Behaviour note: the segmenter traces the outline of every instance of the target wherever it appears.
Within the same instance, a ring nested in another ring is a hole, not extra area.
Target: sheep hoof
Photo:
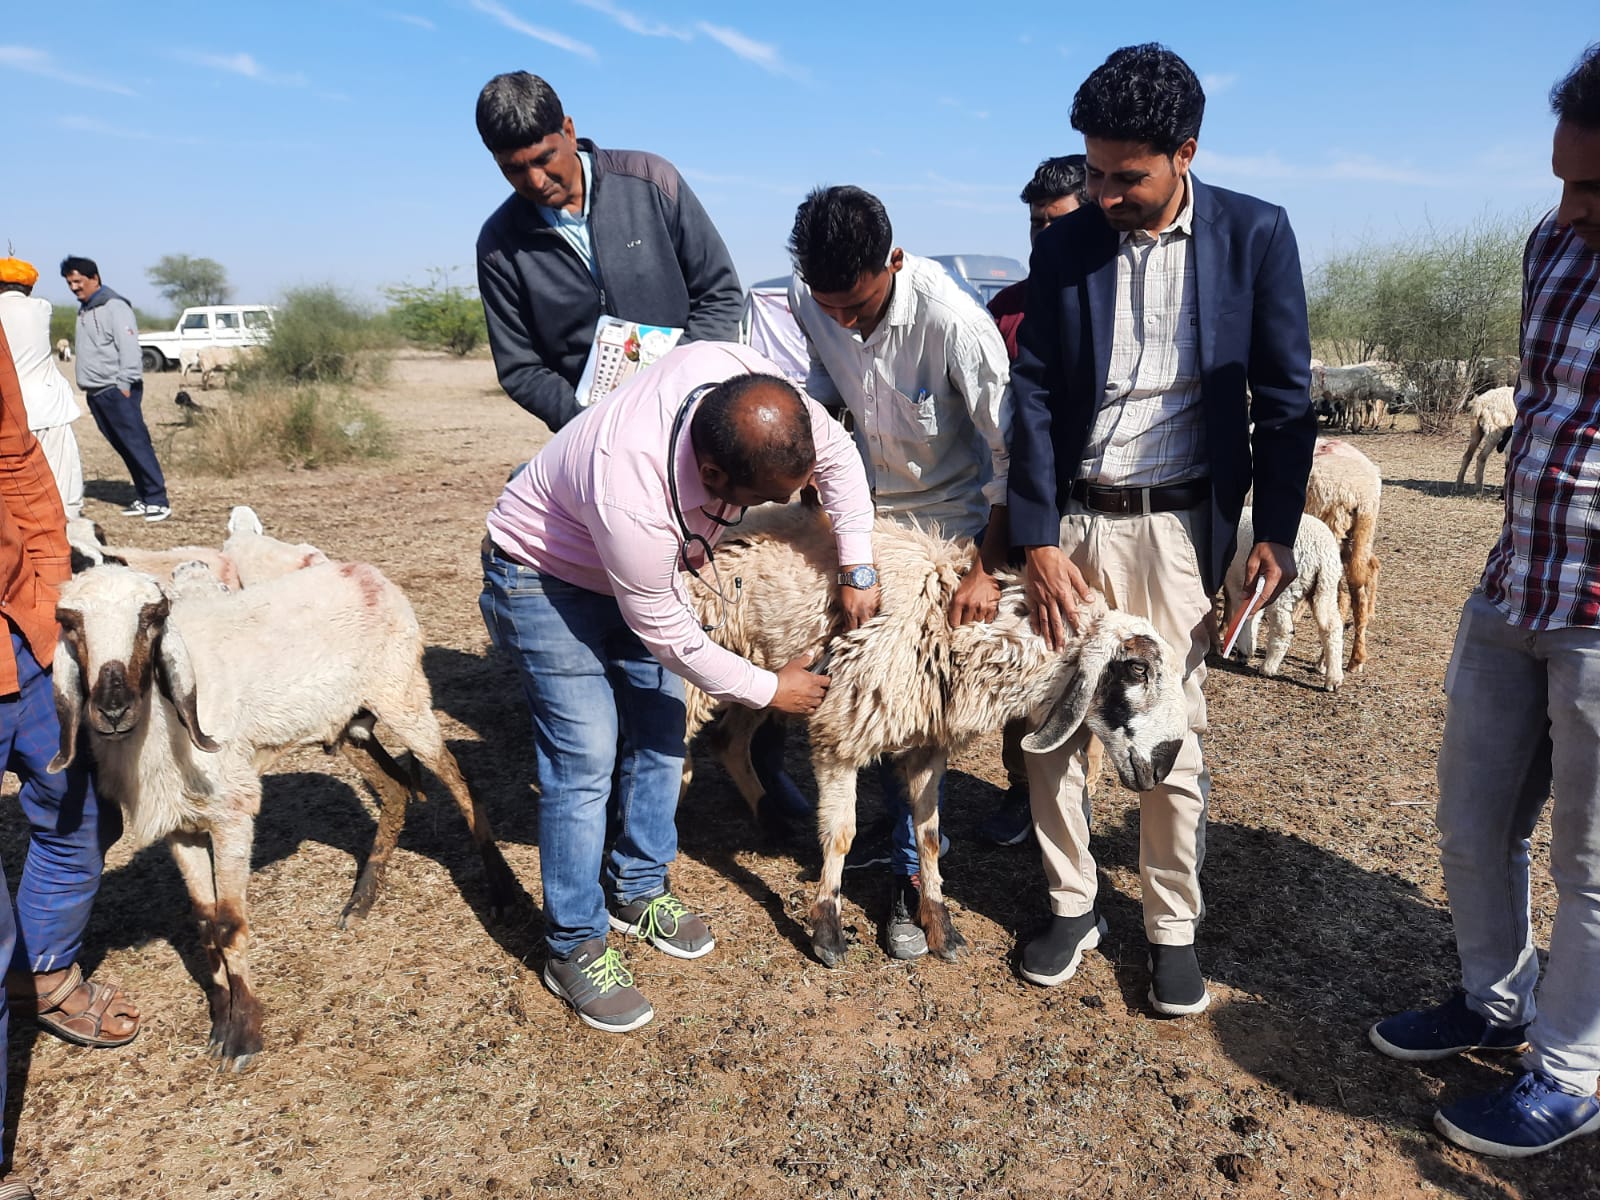
[[[934,946],[930,941],[930,950],[940,959],[947,962],[956,962],[962,956],[967,946],[966,940],[952,925],[947,931],[942,945]]]
[[[811,942],[812,949],[819,961],[830,968],[835,967],[842,962],[848,951],[848,943],[842,927],[836,901],[823,901],[816,906],[813,916],[814,926]]]
[[[225,1059],[219,1068],[219,1072],[238,1074],[244,1072],[250,1065],[256,1056],[252,1053],[239,1055],[230,1059]]]

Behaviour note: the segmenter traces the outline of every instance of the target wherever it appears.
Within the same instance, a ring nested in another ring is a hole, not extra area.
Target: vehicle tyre
[[[143,371],[147,373],[158,373],[166,370],[166,360],[159,350],[147,347],[141,350],[141,359]]]

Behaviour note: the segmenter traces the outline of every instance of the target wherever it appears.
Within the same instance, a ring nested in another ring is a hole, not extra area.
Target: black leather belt
[[[482,552],[492,558],[518,565],[515,560],[508,555],[493,541],[491,536],[486,534],[481,545]]]
[[[1083,480],[1074,481],[1069,490],[1069,496],[1093,512],[1116,515],[1137,514],[1183,510],[1195,507],[1211,497],[1209,480],[1201,479],[1176,484],[1139,488],[1120,488],[1095,485]]]

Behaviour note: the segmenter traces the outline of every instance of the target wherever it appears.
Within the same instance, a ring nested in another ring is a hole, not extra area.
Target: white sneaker
[[[167,505],[143,505],[143,517],[148,522],[153,523],[166,520],[171,514],[171,507]]]
[[[143,516],[147,510],[146,504],[141,500],[136,500],[121,510],[121,514],[125,516],[134,517]]]

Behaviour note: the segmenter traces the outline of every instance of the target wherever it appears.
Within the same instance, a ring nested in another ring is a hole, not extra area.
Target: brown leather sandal
[[[134,1031],[124,1036],[115,1038],[104,1035],[101,1031],[110,1007],[122,990],[116,986],[85,980],[78,965],[74,963],[63,981],[49,993],[35,1000],[35,1017],[41,1027],[70,1043],[93,1048],[110,1048],[128,1044],[138,1036],[140,1022],[136,1021]],[[81,986],[87,987],[90,1001],[84,1008],[72,1013],[63,1012],[61,1005]]]

